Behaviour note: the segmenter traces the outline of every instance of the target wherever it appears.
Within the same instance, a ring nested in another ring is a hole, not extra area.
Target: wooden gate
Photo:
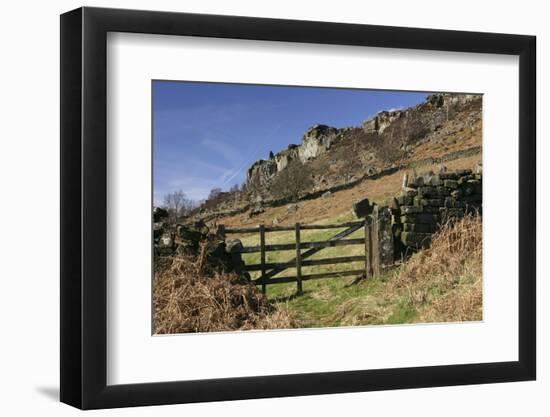
[[[260,263],[245,266],[245,271],[260,271],[260,277],[252,281],[255,285],[262,285],[262,290],[265,294],[267,285],[282,283],[296,282],[298,295],[303,292],[302,282],[309,280],[348,276],[361,276],[370,277],[373,273],[373,249],[372,220],[368,216],[365,221],[352,222],[337,224],[315,225],[305,225],[297,223],[293,226],[269,226],[261,225],[249,228],[225,228],[223,225],[219,226],[218,233],[224,240],[227,234],[259,233],[259,245],[244,247],[237,252],[242,253],[260,253]],[[364,255],[327,258],[311,260],[306,260],[326,247],[364,245],[365,249]],[[364,262],[364,268],[358,269],[302,275],[302,267],[311,266],[349,263],[359,261]],[[309,230],[338,229],[345,229],[324,241],[303,242],[301,238],[301,230]],[[295,243],[271,244],[266,244],[266,235],[270,232],[279,232],[282,231],[294,231]],[[295,250],[295,257],[289,261],[276,263],[266,263],[266,252],[281,250]],[[284,270],[296,267],[296,276],[275,277]],[[343,239],[361,228],[365,230],[362,238]]]

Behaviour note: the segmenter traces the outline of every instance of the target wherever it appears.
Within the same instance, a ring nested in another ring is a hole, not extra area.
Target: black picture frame
[[[79,408],[88,409],[275,397],[533,380],[536,376],[536,144],[536,38],[532,36],[272,19],[96,8],[84,7],[61,15],[61,358],[61,401]],[[108,32],[121,32],[329,44],[515,55],[519,57],[519,305],[519,361],[505,362],[264,376],[107,386],[107,319],[106,304],[107,172],[106,49]]]

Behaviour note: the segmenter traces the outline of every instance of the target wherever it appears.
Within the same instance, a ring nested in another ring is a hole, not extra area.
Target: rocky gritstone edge
[[[436,164],[480,154],[482,150],[482,146],[477,146],[468,149],[454,152],[438,157],[432,157],[410,162],[405,164],[387,167],[375,173],[367,174],[356,180],[346,183],[337,185],[303,195],[299,199],[299,201],[313,200],[319,198],[325,193],[329,192],[332,193],[353,188],[366,180],[375,180],[402,170],[417,168],[417,167]],[[242,214],[259,204],[248,204],[233,210],[207,213],[205,215],[193,217],[194,220],[200,220],[207,222],[214,219],[232,216]],[[270,200],[264,200],[261,204],[262,207],[269,208],[279,207],[294,202],[287,198],[282,199]]]

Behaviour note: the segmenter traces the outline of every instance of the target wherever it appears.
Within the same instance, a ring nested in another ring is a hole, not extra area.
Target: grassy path
[[[414,320],[415,312],[398,296],[392,295],[386,287],[389,278],[394,272],[388,271],[383,277],[354,283],[355,277],[332,278],[307,281],[303,283],[304,294],[296,297],[296,283],[267,285],[267,297],[278,306],[289,310],[299,322],[301,327],[326,327],[356,325],[402,323]],[[331,257],[364,255],[364,245],[326,248],[307,259],[319,259]],[[311,274],[364,268],[363,261],[343,264],[311,266],[302,268],[302,274]],[[342,229],[302,231],[302,241],[324,241],[337,233]],[[294,231],[266,233],[266,244],[294,243]],[[268,252],[266,256],[266,262],[285,262],[295,257],[295,250],[286,251]],[[235,236],[246,246],[259,245],[259,233]],[[342,223],[355,220],[350,213],[318,223]],[[253,254],[243,254],[243,258],[247,264],[260,263],[260,253]],[[289,268],[276,276],[296,276],[296,268]],[[364,236],[364,230],[360,229],[345,238],[360,238]],[[259,272],[250,273],[254,279],[259,277]]]
[[[396,294],[392,294],[386,289],[390,273],[380,278],[353,283],[355,278],[335,278],[305,282],[303,295],[295,296],[296,288],[294,284],[273,285],[268,287],[268,298],[281,308],[285,308],[295,315],[302,328],[319,327],[350,326],[355,325],[405,323],[414,321],[416,314],[415,310],[409,307],[405,299]]]

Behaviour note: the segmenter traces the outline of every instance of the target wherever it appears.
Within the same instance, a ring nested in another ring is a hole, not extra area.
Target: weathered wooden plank
[[[300,226],[302,230],[320,230],[331,229],[346,228],[361,225],[364,223],[360,221],[358,222],[351,222],[336,224],[314,225],[302,225]]]
[[[301,281],[305,281],[319,279],[339,277],[352,276],[359,276],[365,273],[364,269],[359,269],[357,270],[351,270],[334,272],[330,272],[314,274],[302,275],[301,277]],[[266,283],[270,285],[275,284],[297,282],[298,277],[294,276],[284,277],[270,278]],[[251,282],[258,285],[262,284],[262,280],[258,279]]]
[[[264,225],[260,225],[259,229],[260,235],[260,243],[261,253],[260,257],[261,273],[261,279],[265,280],[265,274],[266,270],[265,265],[266,261],[265,252],[265,232]],[[262,284],[262,290],[263,294],[266,294],[266,283]]]
[[[225,231],[226,234],[247,233],[258,233],[259,231],[259,227],[249,227],[245,228],[226,228]]]
[[[364,222],[358,221],[360,222],[351,222],[336,224],[310,225],[301,225],[301,230],[320,230],[329,229],[346,228],[356,226],[362,226]],[[245,233],[255,233],[259,232],[259,227],[250,227],[246,228],[226,228],[225,231],[226,234]],[[264,228],[265,232],[290,231],[294,231],[296,226],[268,226]]]
[[[357,256],[351,256],[328,258],[319,259],[311,260],[301,260],[301,267],[311,266],[326,265],[346,263],[364,261],[365,258],[362,254]],[[295,266],[295,260],[291,261],[278,263],[266,263],[265,266],[266,270],[268,270],[280,267],[287,269]],[[252,265],[246,265],[244,269],[247,271],[261,271],[261,264],[254,264]]]
[[[330,247],[353,245],[360,245],[364,244],[364,238],[358,238],[356,239],[350,239],[329,241],[305,242],[301,242],[299,246],[301,250],[302,249],[320,249]],[[297,246],[295,243],[291,243],[287,244],[279,244],[265,245],[265,251],[272,251],[295,250]],[[249,247],[245,247],[239,251],[241,253],[255,253],[261,251],[261,246],[251,246]]]
[[[302,282],[301,263],[301,251],[300,246],[301,248],[300,237],[300,224],[296,223],[295,227],[296,257],[296,271],[297,277],[296,275],[297,285],[297,294],[302,294],[303,292]]]

